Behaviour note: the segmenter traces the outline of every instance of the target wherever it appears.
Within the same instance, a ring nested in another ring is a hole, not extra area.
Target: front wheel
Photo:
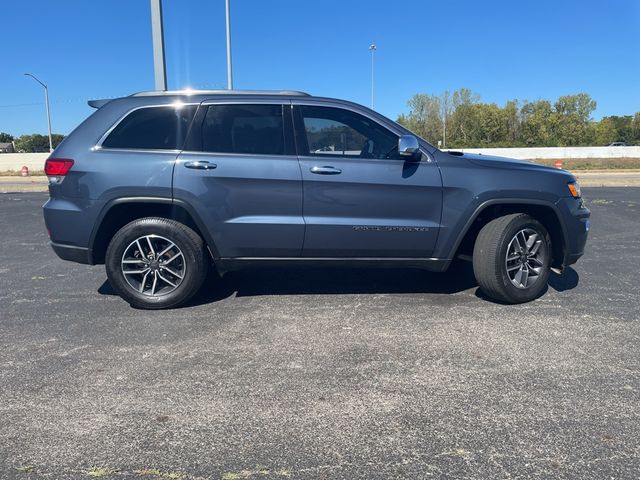
[[[191,229],[184,225],[175,221],[163,218],[150,217],[135,220],[121,228],[113,237],[106,252],[105,265],[108,278],[115,291],[125,300],[135,307],[147,309],[159,309],[175,307],[184,303],[196,293],[205,279],[208,266],[202,239]]]
[[[550,271],[551,257],[551,241],[546,228],[539,222],[527,214],[520,213],[503,216],[493,220],[483,227],[479,233],[474,246],[473,259],[474,273],[480,287],[491,298],[511,304],[528,302],[540,296],[546,287]]]

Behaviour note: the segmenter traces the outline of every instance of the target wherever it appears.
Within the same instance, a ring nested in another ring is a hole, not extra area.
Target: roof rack
[[[187,89],[185,90],[163,91],[145,91],[132,94],[131,97],[158,96],[181,95],[271,95],[294,96],[311,96],[308,93],[299,91],[289,90],[191,90]]]

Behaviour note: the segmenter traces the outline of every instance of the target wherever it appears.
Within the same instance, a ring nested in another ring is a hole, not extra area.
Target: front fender
[[[562,231],[562,235],[564,246],[568,241],[568,235],[559,209],[556,204],[558,198],[553,195],[535,191],[536,197],[527,196],[525,191],[512,191],[487,192],[473,197],[465,203],[451,199],[444,201],[443,220],[440,233],[433,257],[446,259],[452,261],[465,236],[479,216],[488,208],[499,205],[507,207],[530,206],[545,207],[554,212]]]

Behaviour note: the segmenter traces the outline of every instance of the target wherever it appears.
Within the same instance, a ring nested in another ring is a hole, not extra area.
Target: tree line
[[[398,122],[435,145],[440,141],[443,148],[490,147],[596,146],[610,144],[614,142],[624,142],[628,145],[640,145],[640,112],[626,116],[609,116],[595,122],[591,117],[597,103],[586,93],[562,96],[554,102],[547,100],[526,101],[511,100],[500,106],[494,103],[481,103],[479,95],[465,88],[452,92],[446,91],[439,95],[416,94],[408,101],[409,113],[398,116]]]
[[[49,140],[48,135],[34,134],[29,134],[16,137],[4,132],[0,132],[0,143],[5,143],[14,142],[16,152],[25,152],[29,153],[38,152],[49,152]],[[58,134],[52,134],[52,143],[54,148],[64,139],[64,135]]]

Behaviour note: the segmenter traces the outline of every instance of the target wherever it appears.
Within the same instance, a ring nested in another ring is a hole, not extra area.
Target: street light
[[[167,90],[167,83],[166,66],[164,46],[164,30],[162,10],[162,0],[150,0],[151,22],[154,71],[155,89],[159,91],[163,91]]]
[[[49,140],[50,152],[53,152],[52,138],[51,127],[51,121],[49,104],[48,89],[47,85],[46,85],[31,73],[26,73],[23,75],[33,78],[37,82],[43,87],[44,87],[47,118],[48,124],[48,132]]]
[[[230,19],[230,0],[225,0],[226,24],[226,38],[227,60],[227,90],[233,90],[232,62],[231,51],[231,42]]]
[[[371,109],[374,109],[374,56],[376,49],[377,51],[377,46],[373,43],[369,46],[369,50],[371,51]]]

